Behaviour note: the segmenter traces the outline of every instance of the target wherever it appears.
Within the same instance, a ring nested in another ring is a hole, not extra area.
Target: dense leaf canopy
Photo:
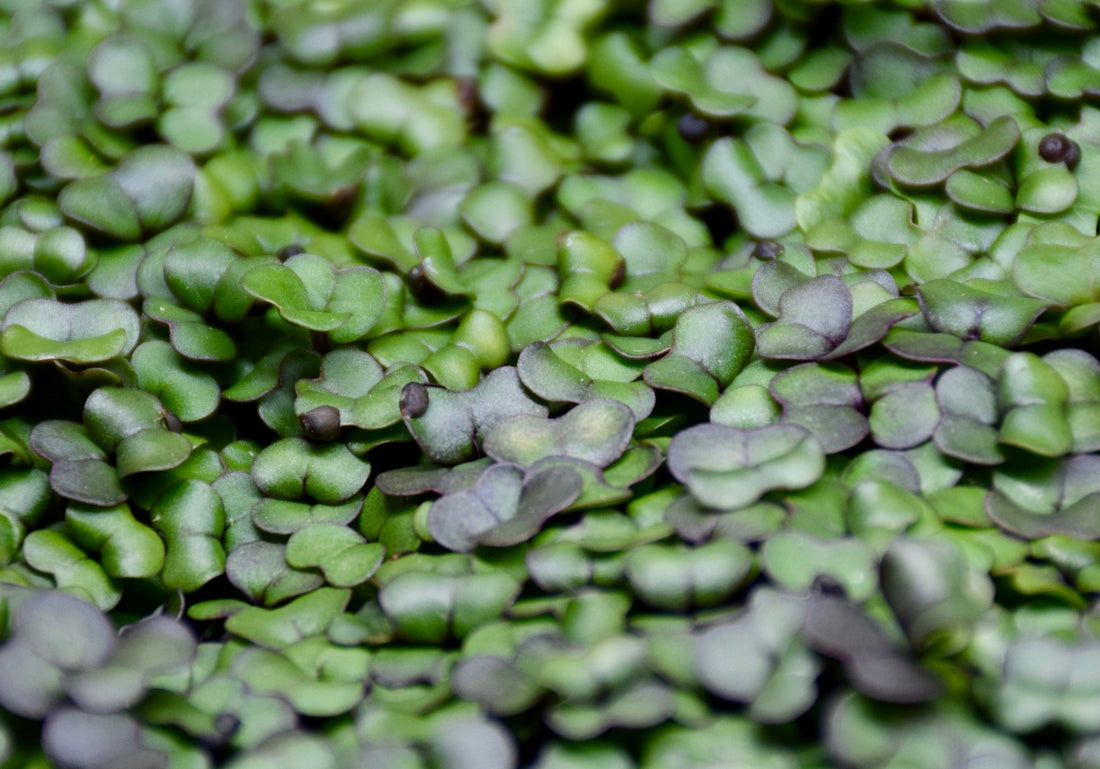
[[[1096,0],[118,0],[0,0],[0,767],[207,769],[703,769],[1100,768],[1100,60]]]

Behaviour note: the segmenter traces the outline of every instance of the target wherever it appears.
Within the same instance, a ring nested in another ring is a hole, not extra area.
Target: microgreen
[[[1089,769],[1100,755],[1095,597],[1100,588],[1100,249],[1100,110],[1100,50],[1092,4],[1075,0],[947,0],[827,3],[798,0],[652,0],[638,8],[586,0],[513,0],[482,3],[0,0],[0,766],[470,769],[691,769],[730,764],[776,769],[983,766]]]

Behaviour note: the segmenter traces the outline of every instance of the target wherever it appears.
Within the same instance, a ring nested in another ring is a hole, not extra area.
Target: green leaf
[[[1089,239],[1083,242],[1077,237],[1059,237],[1064,233],[1051,229],[1042,232],[1049,236],[1058,236],[1047,240],[1035,240],[1021,249],[1013,262],[1012,278],[1026,294],[1067,306],[1086,304],[1100,299],[1100,254]]]
[[[1057,685],[1077,665],[1090,663],[1097,651],[1095,644],[1085,641],[1072,643],[1052,637],[1020,639],[1009,646],[1006,655],[1006,675],[998,695],[998,719],[1009,728],[1018,731],[1031,731],[1049,723],[1058,723],[1074,729],[1089,729],[1094,719],[1082,703],[1092,701],[1094,696],[1089,688],[1074,698],[1066,697]]]
[[[260,499],[250,510],[251,519],[260,530],[275,534],[292,534],[307,526],[324,523],[348,524],[357,516],[362,505],[362,500],[354,497],[348,501],[338,505],[314,504],[269,498]]]
[[[87,61],[88,77],[92,84],[105,96],[126,95],[153,92],[157,83],[157,69],[151,53],[141,38],[118,36],[106,40],[98,45],[89,56]]]
[[[797,531],[776,533],[766,541],[761,552],[763,569],[776,584],[792,592],[803,593],[809,590],[817,578],[823,575],[836,580],[853,600],[865,600],[875,593],[877,586],[875,554],[864,542],[853,538],[822,539]]]
[[[463,552],[471,550],[478,544],[494,546],[510,546],[531,538],[549,517],[573,504],[581,494],[583,479],[577,471],[570,467],[532,468],[526,477],[521,468],[508,464],[493,464],[469,488],[447,493],[432,504],[427,513],[427,528],[436,542],[454,551]]]
[[[1012,212],[1017,205],[1026,210],[1036,210],[1036,204],[1041,208],[1034,192],[1023,195],[1023,188],[1018,195],[1018,201],[1014,201],[1010,190],[997,179],[989,175],[982,175],[967,169],[961,169],[952,173],[946,181],[945,190],[949,198],[958,205],[970,210],[991,214],[1007,214]],[[1040,183],[1038,178],[1032,184]]]
[[[943,693],[943,686],[939,678],[898,649],[880,625],[858,606],[839,596],[818,593],[811,597],[802,628],[805,641],[816,650],[843,663],[848,680],[860,693],[880,701],[902,704],[916,704],[935,700]]]
[[[757,56],[749,50],[735,47],[716,48],[701,62],[685,48],[667,48],[650,62],[654,78],[666,88],[683,93],[689,97],[698,112],[719,117],[727,117],[742,114],[784,125],[792,118],[797,100],[794,89],[784,81],[769,75],[761,66]]]
[[[940,425],[941,411],[933,388],[927,383],[913,383],[900,386],[872,403],[869,421],[872,436],[879,446],[889,449],[906,449],[922,444],[930,438]]]
[[[120,479],[137,473],[171,469],[183,463],[192,452],[192,444],[184,435],[157,428],[148,428],[126,437],[118,445],[116,451],[116,466]]]
[[[387,582],[379,592],[379,604],[400,635],[414,643],[439,643],[451,635],[460,639],[477,628],[494,620],[515,601],[520,586],[514,577],[500,572],[483,573],[460,576],[446,576],[423,571],[407,571]]]
[[[738,140],[720,139],[711,146],[703,161],[703,181],[710,193],[733,207],[741,221],[751,235],[763,239],[778,238],[790,232],[796,224],[795,207],[796,196],[793,191],[770,180],[747,144]]]
[[[523,390],[515,367],[502,367],[488,374],[472,389],[454,392],[440,388],[429,388],[417,382],[405,385],[401,393],[401,414],[410,433],[427,456],[434,462],[451,465],[472,459],[488,432],[507,417],[522,416],[546,417],[547,409],[529,398]]]
[[[964,647],[975,630],[982,612],[991,604],[993,597],[993,584],[967,560],[962,551],[945,539],[922,539],[903,538],[894,542],[883,556],[881,568],[883,593],[915,647],[919,649],[935,648],[941,654],[949,654]]]
[[[202,481],[192,479],[179,482],[163,495],[151,510],[151,523],[164,536],[166,544],[165,562],[161,577],[165,586],[191,592],[225,572],[225,553],[220,542],[225,523],[224,507],[220,498],[210,485]]]
[[[512,715],[528,709],[540,695],[539,687],[512,663],[500,657],[485,654],[465,656],[457,662],[451,674],[451,683],[457,695],[465,700],[476,702],[491,713],[498,715]]]
[[[450,719],[440,722],[432,731],[430,738],[431,753],[442,769],[460,769],[471,766],[480,766],[489,769],[507,769],[516,765],[518,758],[518,752],[513,735],[497,722],[471,717]]]
[[[483,445],[484,452],[497,461],[529,466],[541,458],[549,456],[567,456],[590,462],[602,468],[607,466],[621,455],[632,437],[634,422],[633,413],[620,402],[607,399],[594,399],[577,406],[564,415],[555,419],[521,415],[505,419],[497,423],[486,435]]]
[[[919,131],[911,137],[896,145],[887,153],[885,163],[890,173],[900,185],[922,187],[940,183],[958,169],[988,166],[1008,154],[1020,139],[1020,129],[1012,116],[1004,115],[991,122],[983,131],[967,121],[958,121]]]
[[[59,207],[68,219],[121,241],[137,241],[140,237],[142,230],[136,206],[113,176],[109,173],[74,182],[62,190],[58,198]]]
[[[100,564],[91,559],[58,530],[40,529],[27,535],[23,543],[23,556],[27,564],[39,571],[52,575],[57,587],[93,603],[101,610],[108,610],[117,605],[122,596],[122,590],[106,574]]]
[[[790,425],[778,425],[747,430],[706,423],[683,430],[674,437],[668,449],[668,467],[674,477],[686,485],[693,497],[704,506],[719,510],[733,510],[750,505],[771,489],[799,489],[810,485],[819,478],[824,469],[824,453],[817,441],[804,429]]]
[[[1015,353],[1006,359],[1001,371],[998,395],[999,404],[1004,412],[999,435],[1000,441],[1045,456],[1059,456],[1071,450],[1073,441],[1071,429],[1064,412],[1069,389],[1055,368],[1031,353]]]
[[[226,618],[226,629],[233,634],[266,648],[281,649],[310,637],[321,635],[333,620],[342,613],[350,597],[350,590],[327,587],[321,587],[295,599],[285,606],[275,609],[248,607]]]
[[[785,290],[779,298],[779,320],[759,327],[755,336],[760,357],[770,358],[804,360],[820,358],[833,351],[845,340],[852,325],[852,294],[840,279],[828,274],[795,285]]]
[[[256,457],[251,469],[252,476],[259,488],[269,495],[284,499],[296,500],[308,496],[324,504],[334,504],[345,501],[361,489],[366,482],[370,469],[369,463],[356,457],[342,444],[318,446],[299,438],[285,438],[267,447]]]
[[[305,569],[318,566],[324,574],[326,582],[335,587],[353,587],[369,579],[380,566],[385,555],[385,547],[377,543],[368,543],[352,529],[332,524],[318,524],[298,530],[287,542],[286,553],[287,563],[294,568]]]
[[[167,760],[166,753],[146,747],[141,738],[141,731],[138,721],[129,714],[102,714],[86,712],[78,708],[65,706],[57,709],[49,715],[43,728],[42,741],[43,749],[53,762],[64,765],[89,761],[89,757],[100,759],[106,764],[117,761],[128,760],[140,761],[150,765],[156,765]]]
[[[173,413],[183,422],[195,422],[213,415],[220,403],[220,390],[213,376],[197,369],[195,365],[181,359],[167,342],[152,340],[139,345],[130,357],[140,387],[156,396]]]
[[[226,558],[226,575],[231,584],[246,595],[254,603],[261,603],[265,606],[274,606],[286,600],[309,592],[322,586],[326,582],[322,576],[311,571],[302,571],[291,568],[286,562],[285,545],[259,540],[254,540],[240,545],[230,550]]]
[[[101,176],[78,180],[64,188],[58,198],[59,207],[67,217],[116,239],[127,241],[137,240],[142,233],[151,234],[165,229],[180,219],[186,211],[191,199],[195,170],[194,164],[188,156],[172,148],[160,145],[148,145],[139,148],[125,156],[115,170]]]
[[[99,666],[111,656],[116,646],[115,631],[107,617],[87,601],[58,591],[36,591],[15,610],[11,631],[16,640],[26,645],[36,656],[64,671],[88,669]]]
[[[796,599],[768,589],[754,591],[747,611],[736,619],[716,624],[698,634],[695,644],[695,674],[708,691],[726,700],[751,704],[750,713],[755,720],[765,723],[784,723],[803,713],[812,703],[816,695],[815,680],[821,665],[808,651],[797,635],[802,619],[803,608]],[[737,745],[751,749],[746,729],[715,729],[727,747]],[[735,666],[723,665],[719,661],[723,653],[731,653],[749,664]],[[715,744],[709,753],[715,760],[719,759]]]
[[[1021,210],[1038,214],[1057,214],[1072,206],[1078,195],[1078,183],[1072,172],[1063,166],[1054,166],[1035,170],[1021,181],[1016,196],[1016,204]]]
[[[862,414],[863,400],[855,374],[845,366],[833,363],[820,364],[808,363],[792,367],[776,374],[769,385],[770,395],[783,406],[782,421],[803,427],[812,433],[827,453],[834,453],[848,449],[857,444],[867,436],[869,429],[867,419]],[[757,427],[772,423],[774,419],[768,419],[759,424],[730,426]]]
[[[951,333],[964,339],[978,339],[1005,347],[1012,347],[1018,342],[1048,305],[1040,300],[1016,296],[950,280],[934,280],[920,284],[919,295],[925,319],[931,328],[939,332]]]
[[[164,259],[164,280],[175,296],[179,298],[183,306],[195,312],[204,313],[210,310],[215,300],[219,282],[239,259],[231,249],[220,241],[210,238],[200,238],[189,242],[176,245],[169,250]]]
[[[282,654],[265,649],[251,648],[234,659],[234,671],[252,689],[261,693],[276,693],[286,698],[297,711],[305,715],[320,716],[333,716],[346,712],[358,704],[365,692],[362,681],[347,681],[319,679],[311,675]],[[342,650],[349,653],[357,650]]]
[[[720,392],[728,386],[750,359],[755,341],[750,324],[742,311],[733,302],[713,302],[692,307],[680,315],[673,330],[672,347],[667,355],[649,364],[644,371],[645,382],[654,387],[684,393],[708,405],[713,404]]]
[[[135,388],[100,387],[90,395],[84,405],[84,423],[89,436],[108,452],[115,452],[123,440],[144,430],[162,426],[163,409],[160,403],[154,395]]]
[[[839,132],[833,141],[833,155],[831,164],[814,188],[800,195],[795,204],[796,219],[799,227],[808,232],[817,224],[844,218],[863,202],[871,190],[871,159],[889,143],[882,133],[865,126],[849,127]],[[958,103],[956,94],[956,103],[950,106],[949,112],[954,110]]]
[[[749,573],[753,564],[751,551],[743,544],[717,539],[709,543],[693,548],[677,547],[655,544],[642,545],[632,550],[626,559],[625,575],[638,597],[656,608],[669,610],[717,604],[727,599]]]
[[[126,155],[111,175],[127,197],[131,200],[142,229],[146,233],[155,233],[165,229],[180,219],[186,212],[191,199],[196,169],[190,157],[176,149],[160,145],[145,145]]]
[[[337,271],[327,259],[311,254],[300,254],[287,260],[285,264],[265,264],[248,271],[243,277],[243,286],[249,294],[278,308],[281,315],[290,323],[316,331],[330,332],[335,343],[351,342],[363,336],[374,324],[383,311],[386,298],[386,286],[379,273],[369,267],[351,267]]]
[[[28,299],[14,305],[8,310],[0,327],[0,352],[12,358],[30,361],[60,360],[80,364],[103,362],[129,353],[138,341],[139,325],[138,316],[128,304],[117,300],[97,299],[68,304],[49,299]]]
[[[150,577],[159,573],[164,564],[165,546],[157,533],[134,517],[128,505],[121,505],[104,509],[99,509],[79,504],[70,504],[65,513],[66,529],[76,543],[87,550],[98,552],[105,572],[111,577],[122,578],[139,578]]]

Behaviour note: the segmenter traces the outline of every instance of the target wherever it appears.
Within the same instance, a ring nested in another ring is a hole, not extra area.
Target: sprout
[[[8,0],[0,9],[0,766],[456,769],[697,769],[727,763],[766,768],[1100,767],[1097,595],[1100,591],[1100,159],[1100,40],[1091,1],[987,0],[822,3],[818,0],[650,0],[639,9],[585,0],[382,3],[224,0]]]

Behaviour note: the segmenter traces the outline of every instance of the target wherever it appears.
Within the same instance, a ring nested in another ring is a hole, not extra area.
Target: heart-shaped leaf
[[[947,280],[934,280],[922,283],[919,294],[925,319],[931,328],[939,332],[951,333],[964,339],[977,339],[1006,347],[1016,344],[1047,305],[1039,300],[990,291],[974,286]]]
[[[395,142],[412,155],[434,149],[452,148],[463,143],[466,137],[464,117],[455,100],[453,88],[428,87],[418,88],[386,73],[376,72],[357,80],[349,95],[349,113],[356,127],[372,139],[386,143]]]
[[[511,662],[500,657],[487,655],[473,655],[460,659],[452,671],[451,682],[456,692],[464,699],[478,703],[492,713],[499,715],[509,715],[521,712],[529,708],[540,694],[539,688]]]
[[[494,464],[490,458],[486,457],[451,467],[431,465],[422,465],[392,470],[382,473],[376,478],[376,487],[387,495],[398,496],[415,496],[432,492],[439,494],[448,494],[472,488],[484,472]]]
[[[727,138],[716,141],[709,149],[703,161],[703,181],[710,193],[735,209],[739,219],[753,236],[763,239],[778,238],[790,232],[796,224],[795,205],[796,195],[792,190],[769,179],[747,143]]]
[[[293,534],[287,542],[286,551],[287,563],[292,567],[302,569],[317,567],[321,569],[327,583],[336,587],[353,587],[369,579],[380,566],[385,555],[385,547],[377,543],[368,543],[352,529],[334,524],[318,524],[303,528]]]
[[[299,438],[285,438],[264,449],[256,458],[251,469],[252,476],[259,488],[269,495],[284,499],[296,500],[308,496],[324,504],[334,504],[345,501],[361,489],[370,473],[370,464],[356,457],[344,444],[316,445]]]
[[[339,677],[321,677],[320,673],[307,670],[283,653],[253,647],[238,655],[233,662],[233,671],[251,690],[267,694],[277,693],[288,700],[295,710],[303,714],[315,716],[331,716],[345,713],[359,703],[365,693],[363,680],[343,680]],[[366,651],[357,649],[330,650],[330,656],[334,662],[354,665],[366,673]]]
[[[927,441],[939,427],[941,422],[941,411],[932,386],[924,381],[899,386],[874,402],[871,406],[869,421],[872,436],[879,446],[889,449],[903,449],[915,447]]]
[[[887,151],[885,164],[892,176],[899,184],[916,187],[930,186],[942,182],[956,169],[988,166],[1008,154],[1020,139],[1020,130],[1014,119],[1006,115],[996,119],[983,130],[971,123],[962,121],[922,130]]]
[[[765,723],[784,723],[796,717],[808,708],[816,696],[815,680],[821,665],[797,637],[804,610],[799,600],[767,589],[758,589],[751,597],[748,610],[732,621],[722,622],[704,630],[697,636],[695,646],[695,673],[705,688],[724,699],[751,704],[750,710],[755,720]],[[745,665],[727,665],[720,662],[722,655],[732,652],[738,658],[752,662]]]
[[[519,585],[515,578],[500,572],[479,573],[460,576],[451,576],[410,569],[389,581],[380,590],[378,600],[385,614],[402,636],[413,642],[426,643],[438,643],[449,636],[464,637],[473,630],[495,619],[512,604],[519,590]]]
[[[591,377],[583,370],[562,357],[555,349],[545,343],[537,342],[524,348],[519,357],[516,368],[519,376],[525,387],[546,401],[555,402],[581,403],[596,398],[613,398],[630,407],[637,421],[650,415],[655,403],[653,391],[643,383],[631,381],[627,382]]]
[[[204,361],[226,361],[234,359],[238,353],[236,345],[232,338],[223,330],[207,324],[199,314],[171,304],[164,300],[152,298],[146,300],[143,309],[147,316],[168,326],[171,345],[179,354],[189,359]]]
[[[936,384],[936,394],[943,416],[933,435],[937,447],[946,454],[979,464],[996,464],[1004,460],[1004,455],[998,444],[998,435],[994,426],[998,417],[995,383],[991,378],[976,370],[961,366],[943,372]]]
[[[532,401],[523,390],[515,367],[502,367],[491,372],[473,388],[459,392],[427,387],[417,382],[406,384],[401,393],[401,413],[407,427],[419,446],[432,461],[442,464],[453,465],[474,458],[488,432],[497,424],[507,418],[521,415],[545,417],[548,412],[545,407]]]
[[[252,296],[274,305],[288,322],[316,331],[328,332],[334,342],[345,343],[359,339],[372,327],[382,312],[386,297],[385,283],[378,272],[368,267],[352,267],[338,271],[327,259],[311,254],[300,254],[289,259],[283,264],[265,264],[248,271],[243,278],[243,286]]]
[[[324,578],[316,572],[292,569],[285,559],[286,545],[258,540],[242,544],[230,551],[227,556],[225,569],[228,580],[254,602],[269,607],[316,589],[325,584]]]
[[[820,477],[824,469],[824,453],[820,445],[805,429],[791,425],[777,425],[747,430],[712,424],[691,427],[677,434],[669,446],[667,460],[669,469],[675,478],[685,484],[694,498],[704,506],[720,510],[734,510],[751,504],[771,489],[799,489],[810,485]]]
[[[1068,685],[1074,669],[1081,665],[1090,665],[1100,651],[1091,639],[1064,639],[1051,636],[1021,639],[1008,645],[1004,659],[1004,678],[1000,683],[997,701],[997,717],[1007,727],[1016,731],[1032,731],[1046,724],[1057,723],[1072,729],[1090,730],[1096,719],[1084,704],[1092,702],[1096,696],[1092,686],[1074,688],[1071,695]]]
[[[49,529],[40,529],[27,535],[23,544],[23,557],[28,565],[41,572],[50,574],[58,587],[94,603],[102,610],[108,610],[117,605],[122,596],[122,592],[116,583],[108,577],[99,563],[89,557],[74,544],[60,531]]]
[[[471,550],[479,543],[495,546],[507,546],[528,539],[539,530],[546,519],[571,505],[581,493],[582,478],[570,468],[557,467],[541,471],[532,470],[529,479],[519,466],[508,464],[495,464],[485,471],[471,488],[447,494],[432,503],[427,515],[427,526],[435,540],[449,549],[461,552]]]
[[[812,433],[828,454],[843,451],[857,444],[867,436],[869,429],[867,418],[862,415],[863,399],[854,371],[838,364],[824,364],[806,363],[785,370],[775,375],[769,386],[772,397],[783,405],[782,421],[803,427]],[[772,423],[770,419],[758,425],[731,425],[736,426],[762,426]]]
[[[850,682],[860,693],[877,700],[902,704],[913,704],[931,701],[942,694],[942,684],[938,678],[897,649],[885,631],[857,606],[839,596],[819,593],[812,596],[803,621],[803,637],[812,648],[843,663]]]
[[[562,495],[567,497],[573,484],[569,477],[569,473],[580,477],[580,494],[568,504],[568,509],[575,510],[597,507],[610,507],[624,502],[630,499],[632,493],[629,489],[612,484],[602,470],[597,465],[575,458],[560,456],[549,456],[538,461],[529,468],[528,474],[532,479],[551,469],[556,469],[563,474],[559,477]],[[552,493],[550,498],[557,498]]]
[[[189,157],[176,149],[161,145],[146,145],[126,155],[115,170],[101,176],[76,181],[63,189],[58,199],[59,208],[69,218],[119,240],[137,240],[142,233],[158,233],[177,221],[186,211],[191,199],[196,168]]]
[[[45,298],[21,301],[8,310],[0,327],[0,351],[12,358],[31,361],[61,360],[83,365],[100,362],[127,355],[137,343],[139,330],[138,316],[128,304],[117,300],[99,299],[68,304]]]
[[[107,766],[114,762],[132,760],[155,766],[168,760],[164,752],[148,748],[143,744],[139,722],[129,714],[106,714],[90,713],[74,707],[61,707],[52,712],[44,724],[42,738],[43,749],[52,761],[62,765]]]
[[[1086,304],[1100,299],[1100,279],[1096,276],[1100,269],[1100,255],[1091,239],[1082,238],[1075,230],[1048,225],[1035,230],[1028,243],[1019,252],[1013,262],[1012,278],[1026,294],[1066,306]]]
[[[1100,363],[1091,354],[1071,348],[1055,351],[1043,356],[1043,361],[1056,369],[1068,388],[1069,399],[1065,408],[1072,435],[1074,453],[1086,453],[1094,451],[1100,436],[1097,432],[1097,401],[1100,396]]]
[[[299,597],[282,607],[271,609],[256,607],[246,607],[226,618],[226,629],[237,636],[269,649],[282,649],[305,639],[322,635],[336,617],[342,613],[350,597],[350,590],[327,587],[321,587]]]
[[[485,453],[499,462],[509,462],[528,467],[541,458],[549,456],[565,456],[583,460],[603,468],[621,456],[632,436],[634,420],[631,410],[616,400],[596,399],[578,405],[561,417],[550,419],[522,415],[508,418],[497,423],[486,435],[483,445]]]
[[[998,403],[1004,412],[999,435],[1000,441],[1045,456],[1061,456],[1072,449],[1072,431],[1065,415],[1065,408],[1069,395],[1067,385],[1055,369],[1037,356],[1029,353],[1015,353],[1006,359],[1002,368],[998,391]]]
[[[361,499],[354,497],[341,504],[310,504],[303,502],[269,498],[263,498],[250,509],[251,519],[259,529],[274,534],[293,534],[301,529],[315,524],[330,523],[344,525],[350,523],[358,514],[363,503]]]
[[[154,530],[136,520],[127,504],[105,509],[99,509],[72,503],[65,512],[66,529],[78,545],[87,550],[98,552],[105,572],[111,577],[122,578],[136,578],[149,577],[159,573],[163,566],[165,552],[164,543]]]
[[[631,551],[625,565],[625,576],[640,598],[658,609],[683,609],[687,607],[712,605],[727,599],[747,575],[752,567],[752,557],[748,547],[728,540],[715,540],[697,548],[672,547],[656,544],[643,545]]]
[[[738,114],[783,125],[792,118],[797,100],[794,90],[788,83],[771,76],[763,69],[755,54],[746,49],[734,47],[717,47],[701,62],[684,48],[668,48],[652,59],[651,66],[654,78],[666,88],[683,93],[689,97],[698,112],[719,117],[729,117]]]
[[[962,551],[943,539],[928,539],[903,538],[894,542],[882,557],[881,576],[883,592],[914,646],[919,649],[935,648],[942,653],[949,654],[965,646],[982,613],[993,600],[993,584],[967,560]]]
[[[221,542],[225,522],[224,509],[221,499],[209,484],[198,480],[185,480],[176,485],[160,498],[151,511],[151,524],[165,537],[166,547],[165,565],[161,575],[164,586],[191,592],[224,572],[226,556]]]
[[[1007,350],[978,340],[963,341],[951,334],[930,333],[895,327],[885,337],[883,343],[886,348],[900,357],[916,362],[957,363],[974,368],[992,377],[997,376],[1004,362],[1011,353]]]
[[[151,616],[122,629],[113,653],[104,665],[65,676],[64,687],[71,698],[84,709],[95,712],[110,712],[132,707],[146,695],[150,682],[157,676],[185,672],[194,660],[197,644],[190,630],[177,620],[164,616]]]
[[[89,437],[82,424],[58,420],[47,420],[36,425],[30,436],[30,442],[35,452],[51,462],[49,481],[51,487],[56,493],[73,500],[107,507],[119,504],[129,496],[121,487],[117,471],[107,462],[107,453]]]
[[[995,523],[1010,532],[1031,539],[1060,534],[1085,539],[1097,537],[1096,511],[1100,498],[1100,492],[1092,475],[1098,467],[1094,455],[1079,455],[1063,461],[1047,460],[1029,467],[1005,469],[994,474],[994,488],[988,491],[984,504],[986,512]]]
[[[1079,190],[1077,181],[1073,173],[1063,165],[1036,169],[1021,180],[1016,196],[1016,204],[1021,210],[1038,214],[1058,214],[1071,207],[1077,198]]]
[[[861,540],[851,539],[822,540],[800,532],[791,531],[779,533],[769,538],[762,548],[763,568],[777,585],[793,592],[806,593],[822,574],[841,585],[849,597],[857,601],[867,599],[876,590],[875,555]]]
[[[761,357],[802,360],[820,358],[831,352],[845,340],[852,323],[852,296],[846,285],[834,276],[824,275],[798,284],[784,291],[779,300],[779,321],[758,327],[756,337],[757,347]]]
[[[752,329],[743,312],[733,302],[716,302],[694,306],[680,315],[673,330],[672,346],[668,354],[649,364],[644,371],[645,382],[654,387],[684,393],[710,406],[750,359],[754,344]]]
[[[189,242],[173,246],[165,256],[163,269],[165,282],[184,307],[198,313],[208,312],[215,303],[219,290],[219,283],[232,266],[241,259],[225,244],[213,238],[199,238]]]
[[[153,340],[139,345],[130,358],[138,378],[138,383],[144,390],[157,396],[164,405],[183,422],[195,422],[211,416],[216,410],[220,402],[220,390],[213,376],[197,369],[195,365],[181,359],[167,342]]]

